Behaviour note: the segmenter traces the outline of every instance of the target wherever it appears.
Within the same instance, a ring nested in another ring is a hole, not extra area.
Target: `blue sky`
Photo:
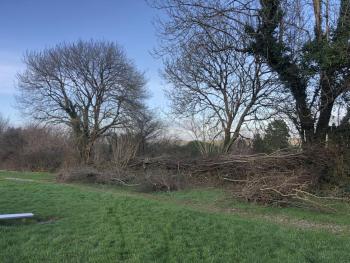
[[[13,106],[15,102],[14,98],[15,90],[16,73],[24,69],[22,62],[23,53],[27,50],[38,50],[53,46],[58,43],[64,41],[68,42],[80,39],[87,40],[91,39],[116,41],[124,47],[129,58],[133,60],[139,69],[145,72],[148,83],[148,88],[153,97],[148,102],[151,107],[161,110],[165,109],[167,103],[163,94],[162,81],[158,74],[162,63],[150,56],[150,52],[157,44],[156,32],[152,23],[153,18],[157,15],[157,11],[149,7],[144,0],[8,0],[1,1],[0,16],[0,114],[10,117],[12,122],[19,124],[24,121],[21,115]]]

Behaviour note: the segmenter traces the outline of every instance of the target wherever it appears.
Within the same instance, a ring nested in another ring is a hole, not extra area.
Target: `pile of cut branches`
[[[233,180],[239,180],[248,176],[253,173],[260,173],[264,171],[274,171],[275,173],[282,172],[290,172],[299,167],[305,165],[306,162],[311,162],[308,155],[302,152],[287,153],[283,153],[249,155],[225,155],[212,158],[190,159],[178,159],[163,157],[138,159],[134,159],[129,165],[128,168],[148,170],[159,169],[178,171],[185,171],[193,176],[212,175],[220,176],[220,178],[228,181]]]
[[[161,169],[185,173],[191,178],[193,183],[214,183],[223,186],[231,191],[236,196],[252,202],[269,203],[289,204],[293,203],[306,205],[315,208],[320,209],[324,206],[318,200],[316,195],[311,194],[318,184],[321,176],[327,172],[331,164],[331,159],[327,153],[314,151],[306,152],[298,151],[300,152],[278,152],[268,155],[264,154],[254,155],[227,155],[214,158],[174,160],[170,158],[162,157],[150,159],[142,159],[134,160],[129,166],[133,168],[148,170]]]

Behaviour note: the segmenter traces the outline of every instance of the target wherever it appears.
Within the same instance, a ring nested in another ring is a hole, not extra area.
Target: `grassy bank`
[[[343,203],[335,204],[338,208],[338,212],[329,214],[307,211],[295,208],[283,209],[244,204],[234,201],[224,192],[210,189],[186,191],[174,193],[141,194],[129,189],[101,186],[55,184],[50,174],[30,173],[0,172],[0,213],[34,212],[36,216],[34,220],[0,222],[0,262],[198,262],[350,262],[349,206]],[[27,180],[13,180],[18,178]]]

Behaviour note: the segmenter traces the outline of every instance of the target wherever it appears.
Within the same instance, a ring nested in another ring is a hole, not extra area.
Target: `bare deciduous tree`
[[[27,69],[18,76],[20,94],[18,98],[19,104],[24,111],[39,121],[57,124],[66,124],[72,129],[81,158],[83,162],[89,162],[94,142],[107,131],[114,128],[125,127],[138,109],[143,107],[143,100],[146,96],[144,77],[127,58],[122,49],[116,43],[101,41],[80,41],[70,44],[60,44],[53,48],[37,52],[28,52],[23,59]]]
[[[112,155],[112,161],[114,165],[118,168],[126,168],[126,167],[130,161],[131,160],[136,157],[139,148],[140,142],[135,136],[134,134],[129,132],[130,131],[127,131],[121,134],[112,134],[112,135],[108,137],[109,144],[111,145]]]
[[[164,75],[171,86],[168,94],[171,99],[174,112],[182,117],[186,117],[204,112],[207,117],[206,124],[212,127],[220,127],[219,133],[215,137],[223,136],[223,152],[228,152],[235,140],[239,137],[242,125],[250,121],[267,118],[272,114],[271,107],[273,103],[274,94],[279,86],[274,76],[260,61],[258,56],[254,57],[228,49],[223,48],[229,46],[231,40],[224,35],[218,33],[209,37],[202,37],[194,38],[189,42],[181,44],[181,48],[171,54],[171,58],[166,59]]]
[[[223,146],[221,142],[223,142],[222,129],[218,126],[213,126],[211,122],[211,118],[206,117],[206,112],[201,112],[201,113],[194,115],[190,117],[188,122],[185,122],[184,128],[189,131],[191,136],[194,140],[193,142],[201,155],[207,157],[211,155],[215,155],[220,154]]]
[[[147,109],[144,109],[137,114],[134,119],[132,127],[132,132],[139,141],[139,154],[145,154],[147,149],[147,144],[151,141],[158,139],[162,133],[165,127],[163,123],[157,118],[155,113]]]
[[[350,24],[350,6],[348,0],[253,0],[244,1],[202,0],[166,0],[162,1],[154,0],[152,4],[167,14],[160,24],[160,33],[162,42],[161,52],[168,53],[177,49],[183,43],[197,37],[205,37],[209,39],[219,33],[231,39],[228,45],[218,47],[212,52],[218,52],[224,50],[232,50],[246,54],[252,57],[260,57],[265,64],[278,75],[279,80],[286,87],[280,95],[289,99],[282,105],[278,105],[280,110],[289,116],[296,127],[305,146],[316,144],[324,144],[335,104],[339,98],[350,90],[350,54],[349,50]]]

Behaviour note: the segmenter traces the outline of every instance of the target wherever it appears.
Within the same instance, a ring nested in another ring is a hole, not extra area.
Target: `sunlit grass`
[[[98,186],[54,184],[50,174],[37,174],[7,173],[1,172],[0,177],[0,213],[34,212],[37,219],[24,222],[0,222],[0,262],[349,262],[350,254],[350,236],[346,233],[333,234],[323,230],[299,230],[292,226],[276,224],[255,218],[246,218],[238,214],[221,212],[219,208],[216,212],[207,211],[200,207],[237,207],[252,212],[271,214],[285,213],[294,217],[300,217],[299,213],[310,219],[320,220],[324,216],[319,213],[295,209],[268,208],[227,201],[227,194],[219,190],[209,189],[145,195],[129,190]],[[32,179],[36,182],[25,182],[8,180],[4,177],[22,177],[28,179]],[[332,215],[336,223],[345,223],[345,218],[341,213]]]

